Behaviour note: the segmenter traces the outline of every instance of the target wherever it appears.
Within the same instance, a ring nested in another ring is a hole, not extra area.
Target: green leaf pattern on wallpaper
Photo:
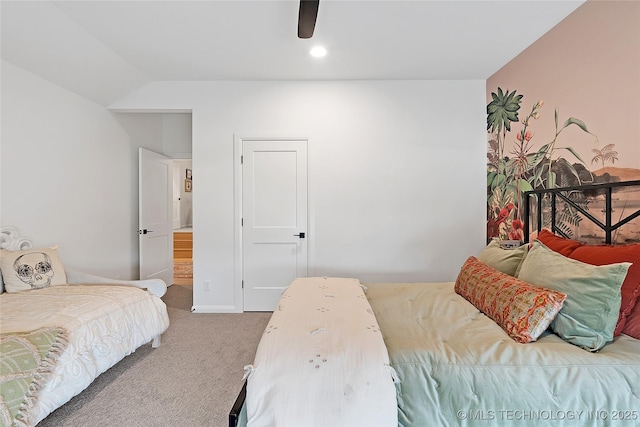
[[[527,115],[520,119],[519,115],[524,96],[515,92],[498,88],[496,92],[491,93],[492,100],[487,106],[487,129],[488,133],[487,172],[487,240],[497,236],[502,239],[523,240],[523,221],[521,209],[523,193],[533,189],[558,187],[594,181],[594,176],[586,167],[585,162],[573,147],[559,145],[561,133],[567,128],[573,126],[592,136],[597,147],[598,140],[583,121],[572,116],[561,122],[557,108],[554,113],[555,135],[551,141],[545,143],[536,150],[533,149],[536,121],[541,118],[544,103],[541,99],[535,103]],[[595,156],[592,160],[592,164],[598,162],[603,164],[617,160],[617,152],[613,151],[614,144],[609,144],[600,150],[594,149]],[[570,226],[579,222],[581,218],[569,207],[564,207],[565,211],[560,212],[560,226],[571,232]],[[514,126],[515,140],[506,141]],[[586,206],[588,200],[575,200],[579,204]]]

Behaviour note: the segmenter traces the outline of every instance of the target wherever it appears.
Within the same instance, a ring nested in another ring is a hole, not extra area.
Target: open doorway
[[[114,116],[129,136],[132,150],[132,169],[136,170],[139,166],[139,157],[138,152],[141,147],[167,157],[172,161],[186,161],[191,162],[192,156],[192,113],[186,110],[182,112],[160,112],[156,113],[147,111],[135,112],[131,111],[114,113]],[[183,194],[179,196],[183,201],[189,197],[189,208],[188,219],[186,223],[178,223],[177,228],[185,228],[192,225],[192,209],[190,193],[187,197]],[[173,261],[174,257],[174,248],[172,243],[165,246],[162,253],[153,255]],[[139,244],[139,231],[136,226],[135,234],[132,233],[131,239],[136,241],[135,245]],[[173,237],[172,229],[176,228],[176,222],[167,225],[169,234]],[[171,286],[173,277],[172,271],[168,270],[167,284]],[[181,187],[185,186],[186,170],[181,175]],[[170,195],[167,199],[167,203],[172,203],[177,197]],[[139,246],[139,259],[143,257],[143,250]],[[134,192],[133,199],[139,199],[140,194]],[[169,171],[169,186],[171,186],[171,171]],[[140,212],[132,212],[133,217],[138,216]],[[174,189],[173,194],[179,194]],[[192,270],[192,266],[185,267]]]
[[[193,285],[193,247],[192,194],[193,182],[192,163],[192,159],[173,160],[173,253],[174,269],[173,284],[184,285]]]

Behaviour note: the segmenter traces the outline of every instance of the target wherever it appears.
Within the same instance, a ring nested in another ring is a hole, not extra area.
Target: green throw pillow
[[[552,330],[566,341],[591,351],[597,351],[613,340],[613,333],[618,319],[621,302],[621,287],[631,263],[620,263],[598,266],[583,263],[566,257],[551,250],[536,240],[522,264],[518,277],[521,280],[531,284],[565,293],[567,297],[562,308],[551,325]]]
[[[500,247],[499,239],[493,239],[487,246],[478,256],[477,259],[496,270],[497,270],[515,277],[517,270],[527,253],[528,245],[523,245],[515,249],[504,249]]]

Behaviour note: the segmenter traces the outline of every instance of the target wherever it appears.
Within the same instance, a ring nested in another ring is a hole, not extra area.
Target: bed
[[[166,284],[159,279],[129,281],[109,279],[63,268],[55,247],[33,249],[30,241],[21,237],[14,228],[4,227],[2,231],[0,264],[4,291],[0,296],[0,322],[2,361],[0,365],[0,426],[33,426],[87,387],[94,379],[142,345],[149,343],[154,347],[160,346],[160,335],[170,326],[166,307],[160,298],[166,291]]]
[[[260,341],[254,362],[245,368],[246,382],[229,415],[229,425],[325,426],[394,425],[404,426],[543,425],[573,426],[640,425],[640,244],[627,240],[621,245],[588,245],[570,238],[568,229],[555,222],[556,214],[575,207],[570,204],[554,208],[537,204],[548,197],[565,204],[561,194],[574,203],[576,188],[566,188],[549,193],[531,192],[524,197],[530,205],[526,237],[534,229],[532,243],[506,250],[496,241],[490,242],[484,250],[466,261],[454,283],[359,283],[356,279],[322,278],[297,279],[286,290]],[[625,213],[617,222],[612,220],[612,194],[634,188],[634,194],[640,194],[640,181],[582,188],[605,198],[602,240],[614,244],[617,230],[640,217],[640,209],[616,209]],[[363,362],[361,335],[378,335],[383,339],[370,368]],[[352,312],[371,310],[371,317],[354,329],[339,326],[352,323]],[[351,288],[353,303],[336,301],[339,288]],[[351,360],[330,370],[322,361],[336,358]],[[372,399],[368,385],[375,383],[378,394]],[[554,218],[538,221],[550,209]],[[587,220],[596,215],[585,208]],[[394,396],[388,397],[388,387],[394,388]],[[318,416],[329,412],[331,419]]]

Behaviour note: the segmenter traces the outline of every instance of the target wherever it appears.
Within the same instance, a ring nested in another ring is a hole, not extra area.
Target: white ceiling
[[[2,45],[1,53],[4,60],[103,105],[107,106],[150,81],[239,80],[434,79],[486,79],[582,4],[584,0],[473,0],[421,1],[321,0],[315,34],[311,40],[297,39],[298,0],[172,1],[2,1],[0,5]],[[324,59],[312,58],[307,51],[316,44],[324,45],[330,51]]]

